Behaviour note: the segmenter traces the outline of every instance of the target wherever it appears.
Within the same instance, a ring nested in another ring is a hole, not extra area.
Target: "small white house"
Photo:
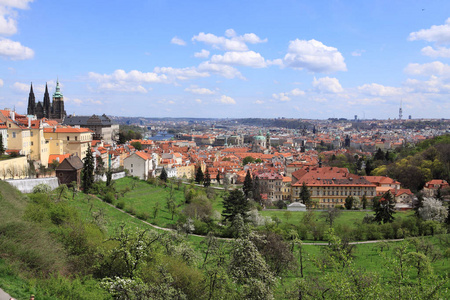
[[[302,203],[298,202],[293,202],[287,206],[287,210],[290,211],[306,211],[306,205]]]
[[[137,176],[141,179],[146,180],[152,171],[151,156],[146,153],[142,152],[136,152],[124,159],[124,168],[128,170],[131,176]]]

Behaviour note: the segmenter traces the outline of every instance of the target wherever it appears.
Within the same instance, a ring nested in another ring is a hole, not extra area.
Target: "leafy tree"
[[[247,299],[272,299],[272,287],[276,284],[276,279],[262,256],[253,242],[247,237],[236,239],[233,244],[233,248],[230,255],[230,264],[228,269],[231,275],[238,284],[244,285],[242,298]]]
[[[89,146],[86,153],[86,157],[83,160],[82,181],[82,185],[84,193],[88,193],[92,186],[94,182],[94,163],[93,156],[91,151],[91,147]]]
[[[163,168],[159,177],[161,181],[165,182],[167,181],[168,175],[164,167]]]
[[[354,198],[350,195],[346,197],[344,205],[347,210],[351,210],[353,206]]]
[[[369,176],[370,176],[373,170],[374,169],[372,160],[370,159],[369,158],[366,162],[365,169],[366,175]]]
[[[258,176],[255,176],[254,180],[253,181],[253,185],[252,192],[254,201],[258,203],[262,204],[261,191],[261,184],[260,184]]]
[[[248,164],[249,163],[253,163],[255,160],[252,156],[248,156],[243,159],[243,164],[244,166]]]
[[[242,191],[238,189],[231,191],[229,195],[223,199],[223,206],[224,208],[222,212],[222,216],[224,217],[225,221],[232,221],[238,214],[242,215],[245,219],[250,207],[249,202]]]
[[[203,170],[202,172],[200,165],[197,169],[197,171],[195,177],[195,182],[199,184],[201,184],[202,183],[204,179],[204,175]]]
[[[305,182],[303,182],[300,193],[300,198],[301,202],[307,206],[307,208],[310,208],[312,204],[311,195],[310,191]]]
[[[362,208],[365,209],[366,209],[368,201],[366,195],[363,195],[362,199],[361,200]]]
[[[330,208],[322,213],[323,216],[328,224],[332,227],[335,220],[337,218],[341,215],[342,211],[339,209],[335,207],[331,208]]]
[[[209,187],[211,184],[211,179],[210,174],[207,168],[206,170],[203,182],[204,187]]]
[[[389,223],[393,222],[394,218],[393,215],[395,212],[395,202],[391,193],[390,192],[386,192],[380,200],[375,203],[374,204],[375,218],[374,220],[380,224],[381,222],[385,223]]]
[[[169,193],[166,200],[166,206],[171,216],[172,221],[176,212],[176,207],[177,209],[175,198],[174,189],[172,184],[170,184],[169,191]]]
[[[247,170],[247,173],[245,179],[244,178],[243,191],[244,193],[247,198],[249,197],[249,192],[253,190],[253,184],[251,175],[249,170]]]
[[[112,171],[110,170],[109,169],[106,173],[106,186],[110,186],[112,181]]]
[[[142,144],[140,142],[136,141],[137,142],[132,142],[131,144],[135,149],[139,151],[142,150]]]

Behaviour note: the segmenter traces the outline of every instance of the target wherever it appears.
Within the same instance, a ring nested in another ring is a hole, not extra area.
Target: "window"
[[[16,138],[16,132],[13,132],[12,135],[13,138]]]
[[[31,130],[30,135],[32,138],[33,136],[33,132]]]
[[[75,141],[77,141],[77,136],[75,136]]]
[[[31,146],[33,146],[33,142],[31,142]]]
[[[131,167],[133,167],[133,164],[131,164]]]
[[[71,137],[67,136],[67,141],[70,141],[70,138]]]

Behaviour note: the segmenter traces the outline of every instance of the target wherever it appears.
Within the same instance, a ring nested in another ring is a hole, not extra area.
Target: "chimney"
[[[11,118],[14,122],[15,120],[15,111],[11,111],[11,115],[10,113],[11,117]]]
[[[31,118],[27,117],[28,121],[28,128],[31,128]]]
[[[53,127],[53,132],[56,132],[56,127]]]

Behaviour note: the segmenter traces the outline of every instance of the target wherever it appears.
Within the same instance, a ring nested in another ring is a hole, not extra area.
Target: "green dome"
[[[255,136],[254,139],[257,140],[264,140],[267,139],[263,136]]]
[[[63,96],[61,92],[60,91],[59,81],[57,79],[56,89],[55,93],[53,95],[54,98],[63,98]]]

